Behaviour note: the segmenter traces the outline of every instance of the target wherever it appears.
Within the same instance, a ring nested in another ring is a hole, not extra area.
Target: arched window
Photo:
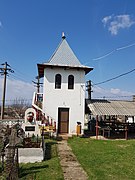
[[[55,89],[61,89],[61,75],[60,74],[56,74],[55,79]]]
[[[74,89],[74,76],[73,75],[69,75],[68,78],[68,89]]]

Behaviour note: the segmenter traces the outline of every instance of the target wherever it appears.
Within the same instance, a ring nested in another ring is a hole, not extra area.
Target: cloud
[[[33,96],[33,92],[36,90],[33,86],[33,84],[32,84],[18,80],[12,79],[14,80],[8,79],[7,78],[6,94],[6,103],[11,102],[13,102],[13,100],[18,99],[24,99],[28,101],[29,102],[31,102]],[[1,83],[0,90],[0,102],[2,99],[2,92],[3,78],[0,78],[0,85]]]
[[[98,86],[94,86],[93,89],[92,98],[98,98],[103,99],[101,98],[112,99],[126,99],[131,100],[133,94],[134,94],[133,92],[125,91],[122,90],[118,88],[104,89]]]
[[[115,16],[113,15],[104,17],[102,20],[103,25],[108,28],[108,32],[109,30],[112,35],[117,35],[120,29],[124,29],[129,28],[133,25],[135,24],[135,19],[129,15],[127,14],[123,14],[125,15],[121,15]]]
[[[103,23],[105,27],[107,23],[107,22],[112,19],[112,16],[107,16],[102,19],[102,23]]]
[[[116,95],[121,93],[120,89],[114,88],[116,89],[112,88],[111,88],[110,92],[113,94],[117,94]]]

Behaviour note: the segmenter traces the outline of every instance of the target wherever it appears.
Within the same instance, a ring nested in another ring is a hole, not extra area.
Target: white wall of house
[[[44,75],[44,87],[43,94],[44,92],[43,103],[43,110],[44,112],[55,120],[56,120],[56,128],[58,128],[58,108],[69,108],[69,134],[75,134],[76,132],[76,128],[77,122],[81,122],[82,126],[82,131],[83,133],[84,123],[84,118],[85,98],[85,71],[83,70],[69,69],[58,68],[54,67],[52,68],[45,68]],[[55,89],[55,75],[57,74],[61,74],[62,78],[61,89]],[[74,78],[74,89],[68,89],[68,76],[73,74]]]

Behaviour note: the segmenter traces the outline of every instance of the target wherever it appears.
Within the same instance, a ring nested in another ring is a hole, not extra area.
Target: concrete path
[[[87,174],[83,169],[80,164],[77,160],[76,156],[73,154],[72,150],[68,145],[66,140],[63,140],[58,142],[58,154],[60,158],[60,162],[64,175],[64,180],[86,180],[88,179],[88,175]]]

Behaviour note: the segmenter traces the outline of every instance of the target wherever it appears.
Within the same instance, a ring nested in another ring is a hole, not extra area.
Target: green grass
[[[82,166],[88,174],[90,180],[113,180],[111,179],[118,180],[130,180],[135,179],[135,140],[127,140],[129,141],[121,140],[115,140],[117,141],[111,140],[93,140],[89,138],[82,138],[76,137],[78,138],[69,139],[68,141],[74,153],[77,157],[78,160]]]
[[[19,175],[19,180],[64,180],[62,171],[57,154],[56,141],[48,140],[44,140],[47,141],[46,148],[47,148],[46,155],[46,160],[42,162],[38,163],[34,163],[20,164]]]
[[[39,163],[35,163],[21,164],[20,167],[19,179],[22,180],[63,180],[63,176],[60,165],[59,166],[59,161],[57,157],[56,157],[54,158],[53,158],[49,160]]]

